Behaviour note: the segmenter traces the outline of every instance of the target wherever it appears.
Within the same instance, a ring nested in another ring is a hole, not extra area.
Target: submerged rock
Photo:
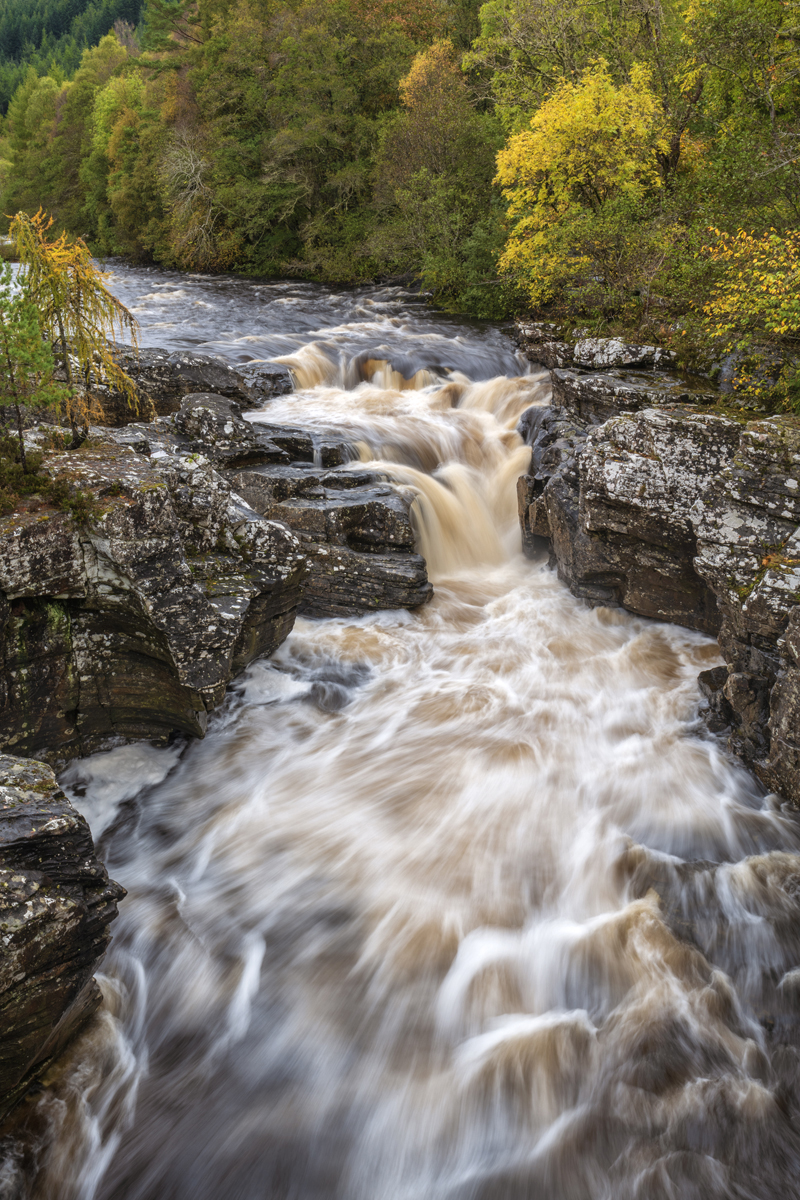
[[[43,763],[0,755],[0,1005],[0,1119],[4,1118],[100,1005],[101,993],[93,977],[110,939],[109,925],[117,915],[117,903],[126,893],[110,879],[101,863],[97,860],[89,828],[58,787],[51,769]]]

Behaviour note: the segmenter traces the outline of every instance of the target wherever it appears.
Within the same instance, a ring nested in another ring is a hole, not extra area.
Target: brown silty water
[[[799,1195],[800,844],[796,822],[699,725],[696,673],[719,660],[716,644],[698,634],[575,601],[547,567],[520,555],[514,485],[529,456],[514,428],[524,409],[549,399],[543,373],[478,378],[419,358],[415,371],[392,365],[390,333],[400,346],[417,310],[393,293],[381,344],[337,357],[313,335],[286,354],[299,388],[252,418],[345,430],[360,454],[414,494],[415,525],[436,591],[426,608],[354,619],[301,620],[279,653],[247,670],[203,743],[167,748],[125,746],[70,767],[64,781],[90,820],[111,874],[129,890],[104,969],[105,1010],[53,1077],[37,1105],[34,1149],[24,1164],[8,1159],[0,1195],[67,1200],[670,1200],[789,1197]],[[453,341],[452,329],[426,313],[426,338]]]

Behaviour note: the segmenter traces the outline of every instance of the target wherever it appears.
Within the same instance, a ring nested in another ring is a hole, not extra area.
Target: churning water
[[[528,454],[514,431],[520,413],[549,394],[542,374],[526,375],[500,332],[441,319],[397,288],[332,295],[310,285],[257,285],[117,270],[114,287],[145,322],[143,342],[242,356],[288,358],[299,390],[270,404],[264,418],[345,429],[362,454],[416,493],[416,522],[437,594],[425,609],[344,620],[301,621],[273,659],[255,663],[235,686],[204,742],[165,749],[129,746],[72,765],[64,781],[89,819],[111,874],[128,889],[104,969],[105,1011],[75,1047],[37,1106],[37,1148],[24,1169],[6,1163],[7,1194],[55,1200],[783,1200],[799,1194],[800,842],[797,825],[698,727],[696,673],[718,661],[716,645],[698,634],[576,602],[545,565],[521,558],[513,489]]]

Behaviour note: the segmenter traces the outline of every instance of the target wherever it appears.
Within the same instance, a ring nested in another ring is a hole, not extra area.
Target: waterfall
[[[514,429],[524,409],[548,401],[547,377],[525,373],[495,330],[448,325],[396,290],[349,298],[288,284],[260,309],[243,283],[244,306],[227,344],[231,359],[256,338],[291,367],[297,388],[250,419],[345,431],[361,456],[414,496],[414,522],[436,591],[425,608],[349,619],[301,620],[276,655],[249,667],[201,743],[166,748],[120,747],[72,765],[63,782],[92,823],[110,873],[129,890],[104,967],[105,1010],[51,1077],[37,1108],[37,1159],[25,1196],[65,1200],[725,1200],[795,1195],[799,1162],[797,1008],[800,993],[800,842],[797,824],[698,726],[697,672],[719,661],[717,645],[702,635],[574,600],[549,569],[520,555],[514,487],[529,454]],[[187,299],[177,298],[173,323],[188,328]],[[277,304],[282,329],[263,332]]]

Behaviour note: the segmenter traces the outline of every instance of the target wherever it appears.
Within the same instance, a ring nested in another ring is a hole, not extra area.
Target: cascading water
[[[528,455],[513,429],[522,410],[547,397],[543,376],[522,376],[498,333],[441,322],[398,291],[332,297],[305,285],[274,285],[283,332],[248,332],[248,284],[239,310],[221,286],[232,332],[212,345],[233,360],[258,339],[288,360],[301,389],[270,404],[264,419],[346,430],[361,454],[414,493],[418,534],[437,593],[425,609],[346,620],[301,621],[275,656],[248,669],[202,743],[160,749],[134,744],[73,764],[63,781],[89,819],[111,874],[128,889],[104,971],[105,1010],[54,1075],[38,1104],[29,1162],[7,1161],[0,1194],[56,1200],[436,1200],[769,1200],[796,1195],[800,1162],[798,1040],[800,989],[800,841],[797,824],[698,728],[696,674],[717,660],[717,646],[698,634],[578,603],[542,564],[519,555],[513,484]],[[172,287],[172,328],[193,329],[191,304],[214,304],[214,282],[149,276],[160,302]],[[130,301],[141,275],[119,271],[117,291]],[[164,321],[144,335],[169,345]]]

